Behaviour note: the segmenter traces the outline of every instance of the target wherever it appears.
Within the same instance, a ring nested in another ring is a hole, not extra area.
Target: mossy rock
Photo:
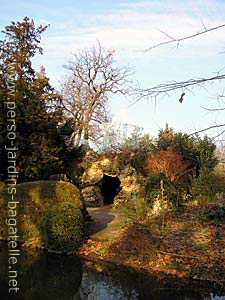
[[[62,253],[66,253],[73,252],[77,249],[80,244],[82,240],[83,234],[83,219],[82,214],[79,208],[78,208],[72,204],[67,202],[62,202],[64,203],[57,204],[51,207],[48,212],[45,225],[45,236],[46,242],[45,242],[47,250],[51,252]]]
[[[80,211],[84,208],[80,196],[80,192],[78,188],[72,184],[67,182],[51,181],[37,181],[35,182],[22,183],[15,186],[17,187],[10,187],[0,190],[0,238],[7,239],[10,237],[9,231],[9,227],[16,231],[16,235],[19,236],[18,240],[27,242],[30,246],[33,242],[38,247],[45,247],[45,224],[47,215],[50,208],[55,205],[65,202],[70,203]],[[10,210],[11,216],[9,216],[9,204],[15,208]],[[6,218],[8,223],[12,224],[16,221],[16,224],[11,226],[6,224]]]

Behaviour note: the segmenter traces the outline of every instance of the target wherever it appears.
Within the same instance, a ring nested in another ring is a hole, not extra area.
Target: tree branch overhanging
[[[223,68],[215,74],[217,75],[212,77],[198,78],[192,78],[186,81],[182,81],[178,82],[174,81],[165,83],[166,84],[160,84],[151,88],[145,89],[138,88],[134,89],[134,100],[130,106],[131,106],[143,99],[149,99],[154,100],[156,106],[156,101],[159,96],[163,96],[168,95],[173,91],[179,91],[182,93],[179,99],[179,102],[182,103],[184,94],[185,95],[184,91],[188,91],[192,92],[194,87],[199,87],[204,88],[204,84],[208,82],[214,82],[220,80],[225,80],[225,74],[221,74]],[[190,39],[195,38],[199,36],[225,27],[225,24],[221,24],[221,25],[210,28],[206,28],[202,21],[204,29],[194,34],[193,34],[179,38],[174,37],[165,32],[161,31],[168,39],[160,43],[153,45],[144,51],[147,52],[161,46],[176,43],[178,48],[181,42]],[[198,131],[191,134],[191,135],[200,133],[211,129],[225,126],[225,124],[221,124],[217,125],[214,125],[204,129]],[[210,112],[220,112],[225,110],[224,104],[222,107],[216,108],[204,108]],[[214,137],[214,139],[217,138],[225,133],[225,130],[224,130]],[[225,95],[223,95],[218,97],[224,99]]]
[[[194,34],[189,35],[181,38],[176,38],[163,31],[159,31],[161,32],[169,39],[167,40],[159,43],[152,46],[145,50],[143,51],[148,52],[156,48],[161,46],[166,45],[173,43],[177,43],[176,47],[179,47],[180,42],[193,38],[197,37],[203,34],[225,27],[225,24],[223,24],[221,25],[207,29],[204,25],[204,30],[201,31]]]
[[[225,127],[225,124],[218,124],[211,126],[207,128],[197,131],[193,133],[189,134],[189,136],[195,135],[209,130],[212,129],[218,128],[221,127]],[[214,137],[215,138],[216,138],[222,135],[225,131],[225,130],[221,132],[221,133]]]
[[[225,74],[224,74],[216,76],[207,78],[202,78],[192,79],[185,81],[177,82],[175,81],[163,84],[158,85],[154,87],[146,89],[136,88],[134,92],[134,93],[136,97],[135,101],[129,106],[131,106],[136,103],[142,99],[146,98],[149,99],[156,99],[158,96],[163,95],[168,95],[170,92],[180,90],[183,92],[185,90],[189,90],[190,87],[198,86],[201,87],[207,82],[218,80],[224,80],[225,78]]]

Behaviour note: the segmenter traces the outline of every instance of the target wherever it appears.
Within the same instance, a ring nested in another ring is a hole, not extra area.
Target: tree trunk
[[[84,124],[84,145],[88,145],[89,131],[89,114],[87,110],[85,117]]]

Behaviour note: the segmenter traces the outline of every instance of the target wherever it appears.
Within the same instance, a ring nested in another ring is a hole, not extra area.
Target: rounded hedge
[[[47,250],[51,252],[64,253],[74,252],[78,247],[82,241],[83,233],[83,218],[80,209],[76,207],[72,204],[67,202],[62,202],[51,207],[48,212],[46,219],[45,228],[45,242]]]
[[[6,223],[6,219],[9,219],[9,204],[12,199],[13,194],[13,201],[18,203],[12,204],[10,206],[16,208],[11,210],[11,214],[16,215],[12,218],[16,219],[16,223],[15,230],[17,230],[18,240],[22,241],[31,246],[46,248],[46,242],[45,229],[46,219],[50,209],[53,207],[65,202],[69,203],[76,209],[76,215],[84,209],[81,199],[79,189],[74,185],[68,182],[52,181],[38,181],[34,182],[22,183],[15,186],[17,193],[13,192],[12,187],[7,187],[0,190],[0,239],[9,239],[9,227]]]

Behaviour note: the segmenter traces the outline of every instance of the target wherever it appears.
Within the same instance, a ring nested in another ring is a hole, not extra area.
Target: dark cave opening
[[[114,177],[110,176],[104,174],[100,186],[101,192],[104,199],[104,205],[111,204],[113,203],[115,197],[119,192],[121,189],[120,185],[120,181],[118,177]]]

